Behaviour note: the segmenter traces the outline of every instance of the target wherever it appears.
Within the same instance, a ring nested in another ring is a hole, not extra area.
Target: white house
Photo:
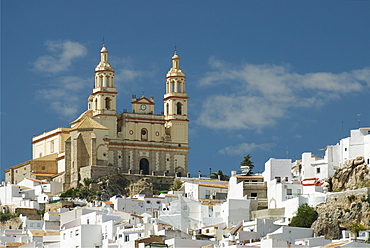
[[[320,203],[325,202],[327,194],[323,193],[323,187],[314,185],[306,186],[302,185],[299,181],[294,181],[289,183],[285,182],[278,183],[276,179],[273,180],[268,183],[268,201],[269,209],[280,208],[285,208],[285,212],[284,216],[286,217],[288,222],[295,214],[299,206],[305,203],[309,204],[311,206],[315,206]]]
[[[183,185],[184,190],[184,194],[187,198],[198,201],[201,199],[212,199],[219,198],[215,195],[225,194],[225,197],[228,191],[228,182],[226,181],[212,180],[207,180],[195,179],[193,180],[185,181]]]
[[[264,181],[269,182],[274,179],[278,180],[277,181],[277,182],[284,181],[288,182],[292,180],[292,176],[291,169],[292,163],[291,159],[280,159],[270,158],[265,164],[265,169],[262,175],[264,179]]]
[[[275,231],[266,235],[261,241],[261,247],[267,248],[272,247],[289,247],[288,244],[294,244],[297,239],[299,239],[313,237],[313,229],[309,228],[305,228],[291,227],[283,226],[281,227]],[[285,242],[285,245],[281,246],[277,246],[278,242],[280,244],[284,244]]]
[[[323,158],[317,156],[309,152],[303,153],[301,162],[302,164],[302,169],[301,173],[302,179],[311,178],[315,178],[324,179],[333,176],[335,170],[343,166],[346,161],[355,159],[360,156],[364,157],[365,161],[369,166],[370,162],[370,128],[358,128],[360,129],[350,130],[350,137],[344,138],[339,141],[336,145],[330,145],[325,148],[325,153]]]

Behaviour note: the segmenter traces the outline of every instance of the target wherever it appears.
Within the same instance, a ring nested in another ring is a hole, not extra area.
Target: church
[[[164,110],[162,114],[155,114],[155,102],[153,97],[148,98],[144,96],[137,98],[134,94],[131,100],[132,112],[125,110],[121,113],[117,113],[116,97],[118,93],[115,87],[114,69],[109,62],[107,49],[104,44],[100,52],[100,61],[94,70],[95,86],[87,100],[88,109],[75,120],[70,123],[70,127],[59,127],[32,138],[32,160],[19,164],[5,170],[6,181],[16,184],[25,178],[42,179],[63,183],[64,190],[77,186],[86,178],[96,178],[116,173],[169,176],[185,176],[188,171],[188,109],[188,97],[186,91],[186,76],[180,68],[180,58],[175,51],[172,60],[172,66],[166,75],[165,92],[163,99]]]

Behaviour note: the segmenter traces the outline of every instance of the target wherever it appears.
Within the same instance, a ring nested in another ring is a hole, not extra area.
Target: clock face
[[[140,108],[142,110],[146,110],[146,105],[141,105]]]

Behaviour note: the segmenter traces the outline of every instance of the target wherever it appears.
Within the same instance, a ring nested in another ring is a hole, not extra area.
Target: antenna
[[[360,129],[360,124],[361,118],[360,120],[361,114],[357,114],[358,118],[358,126]]]
[[[105,40],[103,35],[102,44],[104,47],[105,45]]]
[[[286,145],[286,157],[288,160],[289,154],[288,145]]]

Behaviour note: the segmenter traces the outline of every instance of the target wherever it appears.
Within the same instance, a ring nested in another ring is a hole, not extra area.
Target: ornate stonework
[[[64,189],[75,187],[86,178],[95,178],[119,172],[133,174],[152,175],[185,176],[188,171],[188,109],[187,104],[188,98],[185,89],[185,75],[180,68],[180,59],[176,52],[172,59],[172,67],[167,74],[164,86],[165,92],[163,100],[164,108],[163,114],[155,114],[155,102],[153,97],[147,98],[143,96],[139,98],[133,96],[131,100],[132,112],[116,113],[116,97],[118,93],[115,88],[114,71],[108,60],[108,49],[103,45],[100,54],[100,61],[95,69],[95,84],[92,93],[88,99],[88,109],[75,120],[70,123],[71,127],[58,128],[33,138],[33,161],[42,158],[53,155],[53,168],[47,179],[64,182]],[[6,170],[6,181],[17,183],[23,178],[21,174],[15,174],[18,165]],[[21,166],[23,175],[31,176],[23,171],[30,167]],[[34,171],[35,175],[42,171]]]

